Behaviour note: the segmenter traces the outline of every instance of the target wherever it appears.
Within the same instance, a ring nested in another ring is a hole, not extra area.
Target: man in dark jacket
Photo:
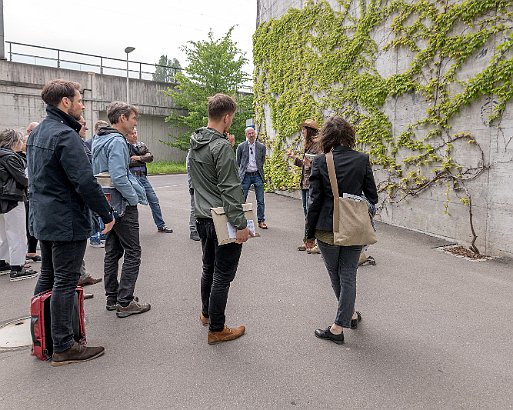
[[[197,220],[197,230],[201,240],[203,255],[203,269],[201,283],[202,310],[200,317],[201,324],[209,326],[208,344],[215,344],[236,339],[245,333],[245,326],[230,328],[225,325],[225,310],[230,284],[234,279],[242,249],[242,243],[247,241],[249,233],[242,206],[244,199],[236,163],[231,145],[226,136],[235,115],[236,103],[231,97],[223,94],[217,94],[208,100],[208,127],[199,128],[190,138],[189,168],[195,199],[195,213]],[[220,246],[219,245],[210,210],[217,207],[223,207],[229,223],[236,229],[236,241]]]
[[[81,127],[78,121],[84,108],[78,83],[64,80],[53,80],[46,84],[42,92],[42,99],[47,105],[47,116],[39,126],[35,128],[29,136],[27,147],[30,210],[29,225],[30,233],[40,240],[42,257],[41,274],[35,289],[36,294],[52,289],[51,306],[51,330],[53,342],[53,355],[52,366],[57,366],[94,359],[104,353],[104,347],[87,347],[74,341],[72,315],[74,307],[75,289],[79,281],[81,264],[85,253],[86,241],[91,232],[90,209],[99,214],[105,225],[105,231],[109,231],[114,224],[109,204],[95,179],[78,133]]]
[[[258,226],[262,229],[268,229],[265,219],[264,184],[265,179],[264,174],[264,166],[266,153],[266,149],[264,144],[256,140],[256,132],[254,128],[250,127],[245,129],[246,140],[237,147],[236,156],[237,163],[239,167],[239,174],[243,188],[245,202],[252,184],[254,186],[257,205],[257,212]]]

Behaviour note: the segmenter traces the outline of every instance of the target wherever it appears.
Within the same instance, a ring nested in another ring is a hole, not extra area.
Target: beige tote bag
[[[342,246],[361,245],[369,245],[377,242],[376,234],[372,225],[367,203],[363,198],[361,200],[339,197],[338,185],[337,181],[334,161],[332,152],[326,153],[326,160],[330,182],[334,198],[333,219],[334,244]]]

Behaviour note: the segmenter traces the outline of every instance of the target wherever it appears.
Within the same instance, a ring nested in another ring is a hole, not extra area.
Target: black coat
[[[4,213],[16,206],[19,201],[23,201],[25,198],[25,194],[28,183],[25,173],[25,161],[22,157],[11,150],[6,148],[0,148],[0,209],[2,209]]]
[[[375,205],[378,201],[377,191],[368,155],[343,146],[338,146],[333,149],[333,154],[338,185],[339,195],[346,193],[360,196],[364,194],[368,201]],[[321,154],[314,159],[310,179],[310,203],[306,220],[306,239],[311,239],[315,237],[315,230],[333,231],[333,195],[330,184],[325,154]]]
[[[57,241],[74,241],[87,239],[91,234],[90,209],[96,212],[106,224],[112,221],[111,210],[100,186],[95,179],[81,139],[78,134],[81,126],[74,118],[53,106],[47,106],[47,117],[30,133],[27,144],[27,153],[29,184],[29,200],[30,204],[29,227],[30,233],[40,240]]]

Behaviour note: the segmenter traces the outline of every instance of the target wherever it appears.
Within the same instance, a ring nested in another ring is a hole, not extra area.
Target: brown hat
[[[302,127],[304,127],[313,128],[311,129],[319,130],[319,126],[316,121],[315,121],[311,119],[308,119],[299,125]]]

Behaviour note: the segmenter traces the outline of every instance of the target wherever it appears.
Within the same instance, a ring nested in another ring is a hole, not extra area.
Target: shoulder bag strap
[[[339,213],[338,200],[339,196],[338,185],[336,175],[334,160],[332,151],[331,151],[325,155],[330,183],[333,194],[334,199],[333,208],[333,228],[334,232],[338,232],[339,228],[338,219],[339,221]]]

